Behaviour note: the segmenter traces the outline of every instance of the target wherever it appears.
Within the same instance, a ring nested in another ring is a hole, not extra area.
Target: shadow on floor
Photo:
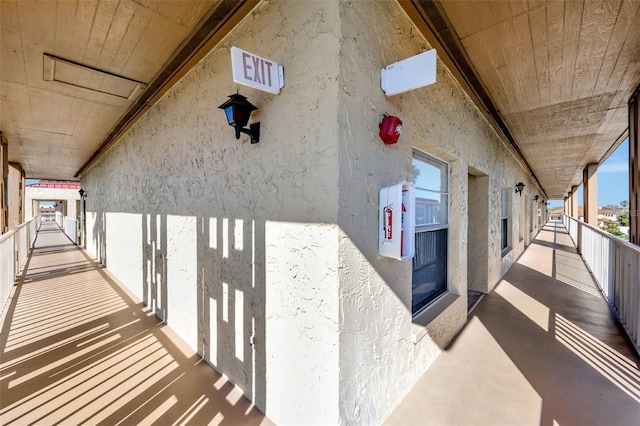
[[[538,425],[545,426],[566,425],[637,425],[640,418],[640,374],[638,360],[566,232],[560,224],[546,225],[536,238],[541,244],[531,244],[492,292],[483,298],[470,316],[463,330],[433,363],[387,420],[387,425]]]
[[[221,423],[251,425],[270,423],[234,386],[207,364],[165,325],[123,289],[97,264],[78,248],[69,249],[65,235],[46,229],[37,237],[43,248],[34,251],[26,274],[17,286],[3,318],[0,345],[0,423],[4,425],[47,424],[150,424],[157,422],[164,424],[217,424]]]

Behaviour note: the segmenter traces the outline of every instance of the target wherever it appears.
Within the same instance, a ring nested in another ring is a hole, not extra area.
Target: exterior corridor
[[[548,222],[522,256],[505,275],[494,291],[484,297],[470,316],[467,325],[450,345],[437,359],[387,420],[387,425],[617,425],[638,425],[640,421],[640,374],[635,354],[618,327],[606,303],[561,222]]]
[[[25,273],[9,301],[2,320],[0,379],[0,423],[4,425],[48,424],[239,424],[244,425],[271,424],[256,408],[118,284],[104,270],[68,240],[53,222],[44,222]],[[387,420],[389,425],[591,425],[636,425],[640,416],[640,375],[635,355],[621,333],[561,223],[549,222],[497,287],[479,303],[462,332],[438,358]]]
[[[72,244],[54,222],[43,222],[25,272],[4,310],[0,346],[0,425],[101,424],[240,424],[247,425],[270,424],[230,383],[207,364],[141,304],[130,295],[78,247]]]

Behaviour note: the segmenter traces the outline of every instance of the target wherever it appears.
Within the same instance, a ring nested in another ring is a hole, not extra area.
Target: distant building
[[[38,214],[41,216],[41,220],[44,221],[53,221],[55,220],[55,216],[56,208],[52,206],[50,207],[44,207],[40,206],[38,210]]]
[[[605,209],[599,208],[598,213],[598,226],[602,228],[602,227],[606,226],[607,223],[618,222],[618,216],[616,211]]]
[[[616,211],[599,208],[598,213],[598,218],[601,219],[607,219],[607,220],[616,222],[618,219],[617,213]]]
[[[80,182],[66,181],[55,181],[41,180],[37,182],[25,185],[25,218],[31,218],[40,212],[40,202],[55,202],[57,206],[55,210],[60,211],[63,215],[74,219],[78,219],[80,209],[79,205],[80,201],[79,191],[81,187]]]
[[[69,189],[77,191],[81,188],[81,183],[72,181],[58,181],[40,180],[38,182],[26,185],[26,187],[33,188],[61,189]]]

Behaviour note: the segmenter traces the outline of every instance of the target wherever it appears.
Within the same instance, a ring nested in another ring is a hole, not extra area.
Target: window
[[[447,291],[448,225],[449,176],[447,164],[420,152],[414,151],[413,166],[413,181],[415,185],[416,201],[415,255],[413,259],[412,288],[412,312],[414,316],[429,304]]]
[[[509,250],[510,246],[510,219],[509,221],[510,213],[510,194],[511,196],[510,189],[502,188],[501,197],[501,232],[502,236],[501,241],[501,248],[503,256]]]

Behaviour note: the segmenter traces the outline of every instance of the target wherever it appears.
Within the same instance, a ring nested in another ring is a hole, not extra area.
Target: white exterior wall
[[[500,249],[500,189],[524,181],[528,195],[534,184],[440,62],[437,84],[387,99],[379,87],[380,68],[430,48],[395,2],[264,2],[153,108],[82,179],[87,193],[87,248],[221,373],[225,374],[277,424],[376,424],[381,422],[466,322],[468,193],[467,182],[470,167],[489,176],[486,291],[490,290],[522,251],[530,236],[524,212],[526,196],[512,196],[512,250],[503,258]],[[411,322],[411,263],[377,258],[378,188],[410,179],[413,146],[450,163],[449,296],[435,320]],[[234,45],[278,62],[285,66],[286,86],[278,96],[243,87],[239,91],[259,108],[250,122],[261,121],[261,142],[252,146],[245,135],[237,142],[218,107],[238,86],[232,83],[229,48]],[[397,145],[385,146],[378,137],[378,115],[387,112],[403,119],[405,131]]]
[[[468,194],[468,175],[471,168],[489,176],[489,188],[488,240],[488,276],[484,278],[484,290],[489,292],[524,249],[524,242],[519,239],[519,220],[518,197],[512,197],[511,226],[513,249],[502,258],[500,208],[502,187],[509,188],[512,194],[517,181],[526,182],[528,190],[533,187],[527,175],[441,62],[438,61],[437,84],[387,98],[380,88],[380,68],[429,49],[429,45],[395,2],[341,2],[341,25],[343,38],[340,66],[340,199],[339,222],[341,233],[339,249],[340,259],[340,415],[345,424],[378,424],[386,417],[429,365],[466,322]],[[432,321],[411,317],[411,263],[377,257],[378,191],[380,187],[411,180],[413,147],[450,163],[449,290],[453,296],[433,308],[444,310],[439,316],[426,311],[425,316],[436,316]],[[403,122],[404,132],[396,145],[385,145],[378,136],[378,117],[384,113],[398,116]]]
[[[17,168],[9,164],[8,171],[9,169],[8,180],[8,229],[10,230],[22,224],[24,220],[23,207],[24,209],[23,190],[24,180],[21,171]]]
[[[8,144],[0,130],[0,236],[5,230],[5,226],[8,226],[8,215],[8,173]]]
[[[338,424],[338,285],[337,230],[338,164],[337,84],[339,43],[337,2],[265,2],[250,14],[236,29],[155,106],[82,178],[87,194],[87,246],[120,280],[232,382],[236,384],[277,424]],[[238,141],[218,107],[239,87],[232,82],[229,48],[234,45],[285,65],[287,86],[276,96],[241,86],[239,91],[258,107],[250,122],[261,121],[261,142],[252,146],[245,135]]]
[[[25,188],[25,218],[27,220],[37,215],[37,210],[35,213],[33,209],[33,200],[42,201],[66,201],[66,210],[65,215],[73,219],[79,218],[80,213],[77,208],[77,203],[80,199],[78,190],[72,189],[48,188],[42,188],[27,186]]]

